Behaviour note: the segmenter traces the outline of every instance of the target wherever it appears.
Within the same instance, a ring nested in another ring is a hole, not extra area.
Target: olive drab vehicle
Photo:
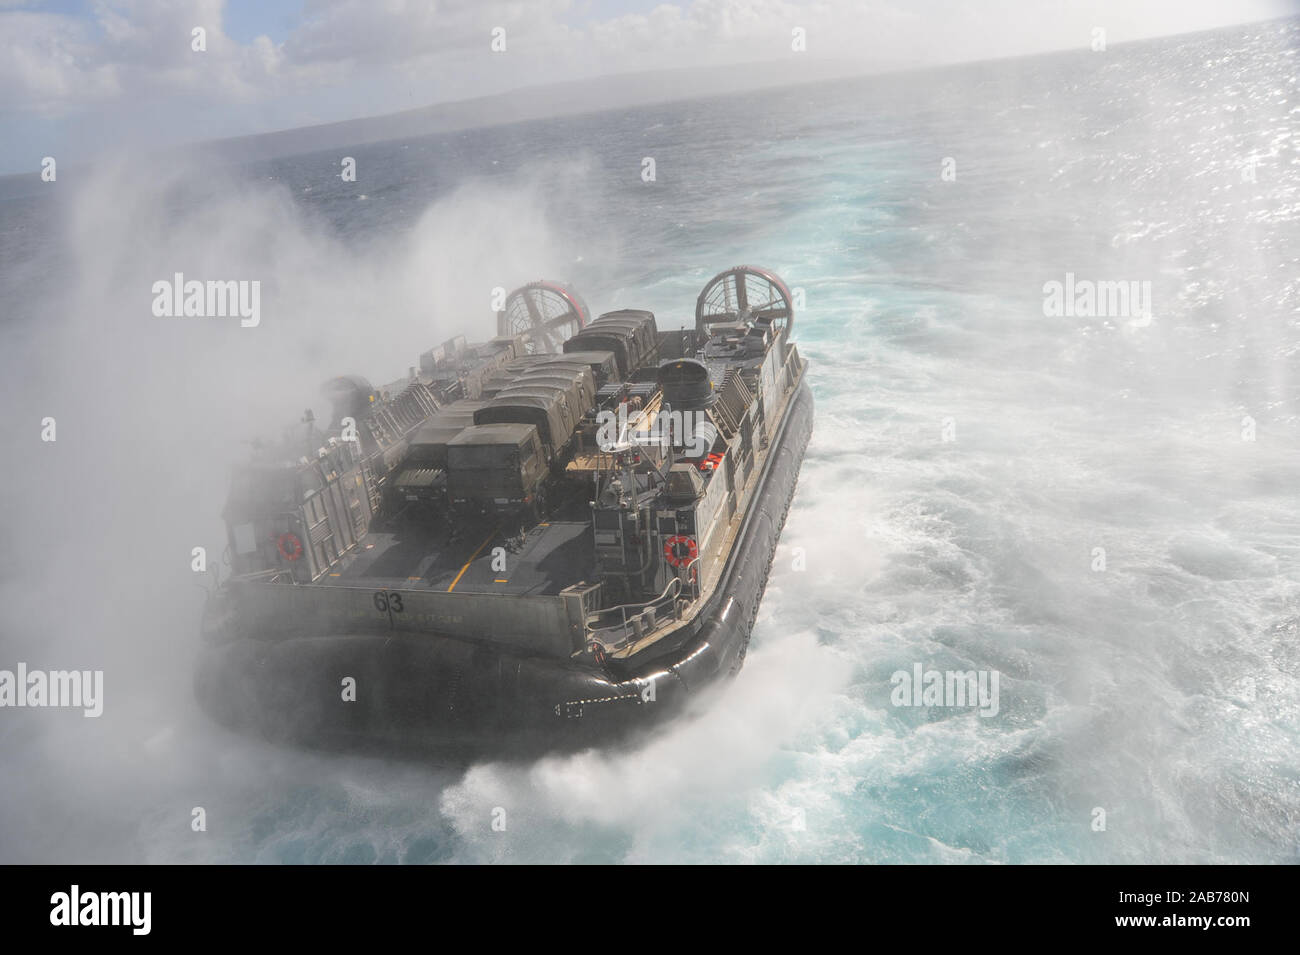
[[[323,424],[309,412],[281,445],[264,445],[234,475],[225,509],[230,573],[205,606],[195,687],[202,706],[222,723],[300,744],[534,751],[606,743],[680,713],[703,689],[739,671],[814,420],[805,364],[792,340],[793,298],[780,278],[764,269],[741,265],[711,279],[696,302],[694,327],[661,332],[652,311],[625,309],[591,318],[584,301],[562,284],[538,281],[511,293],[498,317],[497,337],[478,345],[458,337],[424,353],[404,378],[378,388],[355,374],[326,383],[331,418]]]

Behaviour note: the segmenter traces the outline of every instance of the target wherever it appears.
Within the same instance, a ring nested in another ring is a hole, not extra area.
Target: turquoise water
[[[62,713],[5,713],[0,856],[8,860],[347,862],[1294,862],[1300,795],[1300,377],[1300,162],[1296,153],[1298,20],[1120,47],[869,79],[357,147],[359,182],[340,183],[334,153],[241,168],[108,164],[54,196],[12,181],[0,217],[10,318],[6,361],[20,467],[2,497],[10,535],[0,549],[4,657],[34,665],[104,667],[109,696],[100,721]],[[325,377],[355,370],[377,380],[400,376],[417,352],[454,333],[487,337],[490,291],[544,275],[574,282],[594,308],[652,307],[663,329],[690,322],[696,293],[712,273],[745,260],[773,268],[805,298],[794,336],[811,362],[818,420],[743,675],[700,714],[640,748],[515,764],[431,765],[284,751],[224,734],[195,712],[186,683],[201,593],[188,564],[195,542],[219,542],[225,470],[249,436],[297,416]],[[263,326],[158,323],[139,289],[175,270],[265,280]],[[891,705],[891,674],[913,668],[998,671],[999,711]],[[1049,316],[1043,287],[1068,275],[1093,282],[1150,282],[1151,314]],[[58,446],[33,449],[27,422],[59,414]],[[208,832],[191,831],[192,807],[206,808]],[[643,157],[656,158],[656,182],[641,181]]]

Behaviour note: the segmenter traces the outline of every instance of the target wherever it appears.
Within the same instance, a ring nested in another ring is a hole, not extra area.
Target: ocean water
[[[114,161],[0,184],[6,471],[0,498],[0,667],[104,668],[106,713],[0,711],[0,861],[1133,863],[1296,862],[1300,847],[1300,158],[1299,19],[1109,48],[846,81],[370,145],[230,169],[179,156]],[[518,763],[445,764],[288,751],[225,733],[196,712],[188,683],[206,577],[190,570],[192,546],[218,555],[227,469],[252,437],[296,420],[327,376],[356,371],[378,381],[400,376],[420,351],[453,334],[491,335],[490,293],[543,275],[573,282],[595,310],[648,306],[666,329],[691,322],[695,295],[713,273],[744,261],[774,268],[803,298],[794,336],[810,363],[818,420],[743,673],[701,713],[639,747]],[[174,274],[263,281],[262,324],[154,318],[149,288]],[[914,668],[998,672],[998,710],[893,706],[891,675]],[[1115,314],[1053,313],[1047,283],[1134,282],[1147,307]],[[357,159],[358,182],[339,180],[340,156]],[[58,442],[39,441],[42,417],[57,417]]]

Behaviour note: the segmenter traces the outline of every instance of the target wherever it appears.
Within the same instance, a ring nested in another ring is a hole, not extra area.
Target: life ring
[[[698,547],[694,538],[681,535],[676,535],[666,539],[664,551],[665,560],[672,566],[679,567],[688,565],[698,557]]]
[[[303,551],[303,545],[299,538],[291,532],[285,532],[278,537],[277,546],[282,557],[289,561],[295,561],[301,558]]]
[[[703,459],[696,464],[700,471],[714,471],[720,465],[724,455],[720,453],[710,453]]]
[[[590,650],[599,666],[604,666],[606,662],[606,654],[603,645],[597,641],[593,641],[590,647]]]

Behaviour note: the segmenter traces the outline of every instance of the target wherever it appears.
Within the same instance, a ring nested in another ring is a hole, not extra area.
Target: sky
[[[762,63],[773,63],[785,79],[835,63],[848,72],[872,72],[1089,46],[1100,27],[1108,44],[1299,14],[1300,0],[681,0],[667,4],[649,0],[49,0],[0,0],[0,173],[39,171],[43,156],[79,163],[108,148],[145,149],[364,117],[535,86],[620,73],[731,65],[754,72],[755,85],[762,85]],[[505,50],[492,51],[493,30],[504,30]],[[205,31],[205,50],[194,50],[194,29]],[[805,49],[794,51],[794,30],[802,29]]]

